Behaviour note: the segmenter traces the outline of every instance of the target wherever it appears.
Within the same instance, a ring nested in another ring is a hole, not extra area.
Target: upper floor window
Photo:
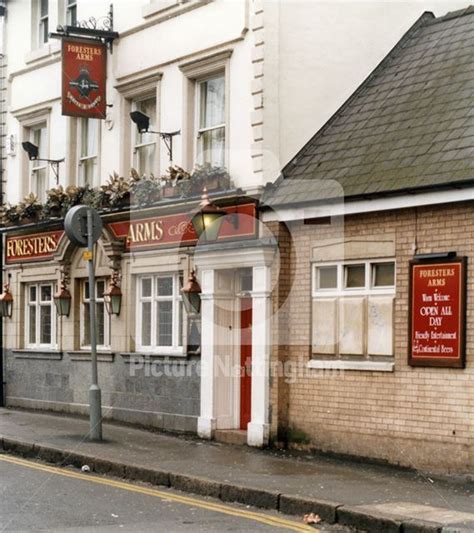
[[[49,187],[48,178],[48,164],[44,161],[34,160],[30,162],[31,177],[30,180],[30,192],[33,192],[37,196],[40,201],[45,201],[46,197],[46,192]],[[47,130],[46,123],[41,123],[30,128],[30,141],[38,147],[38,159],[46,159],[48,153]]]
[[[133,165],[137,172],[141,175],[145,174],[156,173],[156,145],[157,135],[149,133],[138,133],[137,128],[134,128],[133,157]],[[156,97],[150,97],[133,101],[133,109],[142,112],[150,118],[149,130],[156,130]]]
[[[25,343],[28,348],[53,348],[56,343],[56,321],[55,306],[53,302],[53,283],[35,283],[26,285],[26,314]]]
[[[98,160],[99,144],[100,122],[98,119],[80,118],[78,123],[79,131],[79,137],[80,141],[79,146],[78,168],[79,184],[83,186],[85,185],[96,186],[98,178]]]
[[[182,277],[177,274],[162,274],[155,276],[144,276],[138,279],[138,295],[137,342],[139,350],[156,351],[170,354],[183,352],[183,306],[179,288],[182,283]]]
[[[106,282],[102,278],[96,281],[96,322],[97,346],[100,348],[106,348],[110,347],[110,318],[105,306],[104,297],[103,297],[106,287]],[[89,348],[91,344],[90,337],[90,300],[89,285],[88,281],[84,281],[81,285],[81,317],[80,321],[81,327],[81,348]]]
[[[66,0],[66,25],[73,26],[75,26],[77,22],[77,0]]]
[[[47,43],[49,39],[49,0],[34,0],[37,5],[38,13],[38,46],[40,47]]]
[[[225,132],[226,128],[225,119],[225,79],[224,74],[221,74],[198,82],[198,89],[197,93],[198,103],[198,131],[197,162],[201,164],[208,163],[214,166],[225,167]]]

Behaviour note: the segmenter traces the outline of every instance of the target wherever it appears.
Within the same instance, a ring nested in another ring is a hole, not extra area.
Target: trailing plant
[[[33,221],[38,220],[42,217],[43,209],[43,205],[39,202],[38,198],[35,194],[31,193],[27,195],[19,205],[20,215],[21,220],[25,220],[25,219]]]
[[[63,216],[65,213],[68,197],[63,187],[60,184],[58,187],[50,189],[47,193],[47,199],[44,205],[43,214],[45,218]]]
[[[127,178],[120,176],[115,172],[109,178],[105,185],[101,186],[101,190],[103,194],[102,203],[103,201],[104,206],[117,207],[121,207],[129,204],[130,200],[130,182]]]
[[[5,222],[11,225],[12,224],[18,224],[20,221],[21,217],[21,213],[19,208],[19,204],[14,205],[8,204],[7,204],[4,210],[4,214],[3,214]]]
[[[144,176],[137,179],[135,176],[131,175],[131,183],[130,187],[131,203],[141,207],[150,205],[158,201],[161,196],[161,182],[152,174],[149,176]]]

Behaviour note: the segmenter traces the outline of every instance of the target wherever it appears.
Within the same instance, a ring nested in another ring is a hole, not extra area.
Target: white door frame
[[[219,335],[216,312],[216,301],[224,296],[219,286],[219,270],[235,270],[245,267],[251,267],[253,276],[253,289],[251,293],[253,310],[252,339],[252,391],[251,420],[248,426],[247,443],[252,446],[265,446],[269,441],[269,417],[270,407],[269,403],[270,363],[271,285],[271,268],[275,254],[275,246],[260,246],[241,249],[196,250],[194,259],[201,285],[201,324],[201,408],[198,420],[198,435],[203,438],[213,439],[217,426],[216,413],[216,379],[215,372],[217,355],[216,346]],[[235,299],[235,293],[231,296]]]

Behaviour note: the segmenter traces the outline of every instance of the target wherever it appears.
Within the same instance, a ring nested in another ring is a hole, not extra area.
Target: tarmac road
[[[21,531],[88,532],[112,532],[119,531],[136,532],[165,531],[170,533],[181,532],[260,531],[264,532],[277,531],[329,531],[349,532],[346,528],[339,526],[323,526],[316,528],[305,525],[295,518],[238,505],[223,504],[215,500],[189,496],[176,491],[129,483],[112,478],[82,473],[74,469],[53,467],[45,464],[0,454],[0,531],[17,532]]]

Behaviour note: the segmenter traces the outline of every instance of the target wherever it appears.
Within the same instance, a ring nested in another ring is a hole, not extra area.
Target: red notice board
[[[449,259],[422,261],[410,261],[409,343],[408,363],[412,366],[422,366],[463,368],[465,364],[466,290],[466,258],[457,258]]]

